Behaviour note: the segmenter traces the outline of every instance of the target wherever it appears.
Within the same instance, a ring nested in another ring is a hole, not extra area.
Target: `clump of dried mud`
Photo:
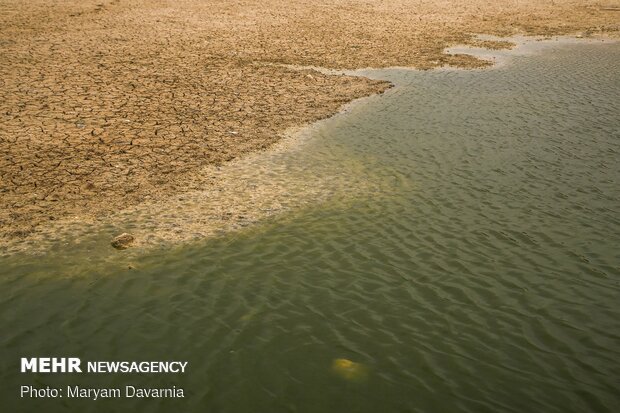
[[[520,33],[551,36],[570,33],[619,35],[617,2],[558,0],[552,2],[493,0],[298,1],[128,0],[67,2],[51,0],[0,0],[0,238],[3,243],[26,238],[61,219],[94,219],[177,194],[208,188],[216,178],[203,168],[216,166],[254,151],[268,148],[282,137],[284,130],[333,115],[347,101],[386,90],[388,83],[357,77],[328,75],[311,70],[294,70],[286,65],[347,68],[405,66],[426,69],[446,65],[478,67],[490,64],[469,55],[444,55],[444,48],[457,43],[499,48],[508,44],[475,39],[474,33],[509,35]]]

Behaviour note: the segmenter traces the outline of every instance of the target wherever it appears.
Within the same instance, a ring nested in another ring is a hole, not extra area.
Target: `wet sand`
[[[427,69],[449,65],[469,68],[489,66],[490,62],[462,54],[444,54],[444,48],[458,44],[492,48],[510,47],[505,41],[481,40],[475,34],[508,35],[520,34],[549,36],[565,34],[618,36],[620,15],[617,1],[480,1],[345,1],[313,2],[249,1],[91,1],[77,2],[0,0],[0,237],[3,245],[44,234],[57,221],[89,222],[145,204],[156,207],[161,200],[198,190],[241,191],[243,185],[223,188],[213,169],[250,153],[271,147],[292,128],[331,116],[350,100],[386,91],[388,82],[295,68],[315,66],[336,69],[402,66]],[[236,203],[240,196],[231,194],[214,199],[215,207],[228,211],[227,198]]]

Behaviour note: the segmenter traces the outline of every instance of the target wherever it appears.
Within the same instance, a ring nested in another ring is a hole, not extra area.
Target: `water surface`
[[[620,404],[620,76],[620,44],[558,46],[539,54],[515,57],[497,69],[480,71],[443,70],[426,72],[387,70],[366,73],[395,82],[394,89],[349,108],[345,113],[315,126],[303,150],[278,158],[277,170],[293,170],[305,174],[309,186],[315,176],[349,176],[333,180],[334,197],[214,239],[135,254],[105,250],[107,241],[70,248],[59,246],[46,255],[5,257],[0,264],[1,380],[0,400],[7,411],[292,412],[559,412],[614,411]],[[22,356],[77,356],[85,360],[188,360],[190,370],[183,376],[149,375],[20,375],[18,362]],[[147,386],[184,387],[185,399],[55,400],[18,400],[19,385],[60,386],[71,384],[100,387]],[[330,370],[334,359],[345,358],[367,366],[367,379],[348,380]]]

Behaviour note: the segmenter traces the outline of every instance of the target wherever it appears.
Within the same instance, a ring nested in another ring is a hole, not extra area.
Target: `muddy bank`
[[[478,68],[489,63],[464,54],[444,55],[444,48],[457,43],[496,48],[507,47],[505,42],[479,40],[473,33],[555,35],[569,33],[619,35],[617,2],[571,1],[540,2],[535,0],[454,2],[435,0],[379,2],[341,1],[309,2],[251,1],[234,3],[214,1],[92,1],[78,2],[1,0],[0,25],[0,235],[5,243],[45,231],[48,222],[64,219],[87,222],[146,202],[155,205],[160,199],[213,186],[219,178],[209,170],[253,151],[266,149],[283,137],[284,130],[333,115],[347,101],[384,91],[389,84],[359,77],[331,76],[311,70],[295,70],[285,65],[343,68],[406,66],[424,69],[446,65]]]

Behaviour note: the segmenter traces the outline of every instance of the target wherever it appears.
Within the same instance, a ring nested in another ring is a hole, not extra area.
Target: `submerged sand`
[[[290,128],[328,117],[351,100],[386,90],[388,83],[359,77],[323,73],[310,69],[294,69],[301,66],[340,69],[400,66],[427,69],[448,65],[470,68],[487,66],[489,62],[463,54],[445,55],[444,48],[457,44],[498,48],[510,46],[504,41],[478,39],[475,34],[509,35],[520,34],[548,36],[566,34],[619,36],[620,18],[617,1],[527,0],[312,1],[106,1],[0,0],[0,238],[3,244],[45,233],[57,220],[89,221],[144,205],[152,212],[163,198],[217,188],[211,208],[227,210],[227,199],[241,203],[243,188],[220,184],[221,178],[212,169],[251,152],[268,148],[281,139]]]

